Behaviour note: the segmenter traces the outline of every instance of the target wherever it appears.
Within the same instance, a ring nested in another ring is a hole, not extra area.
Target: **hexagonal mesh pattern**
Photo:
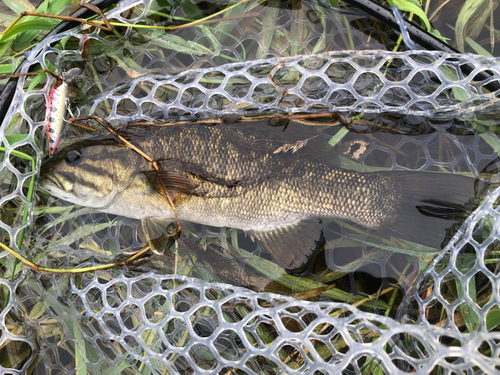
[[[490,345],[493,350],[500,335],[481,332],[476,334],[460,335],[428,324],[423,331],[422,326],[398,324],[390,318],[362,312],[346,304],[324,303],[310,303],[272,294],[257,294],[242,288],[220,284],[208,284],[194,279],[149,273],[134,277],[124,272],[105,284],[95,276],[89,279],[72,279],[71,289],[66,293],[68,306],[82,317],[82,324],[88,327],[95,320],[106,327],[102,331],[92,330],[94,334],[81,339],[80,346],[85,340],[92,348],[102,347],[106,342],[108,350],[123,352],[138,366],[143,365],[161,372],[164,368],[179,373],[204,371],[219,373],[238,369],[245,372],[255,372],[296,370],[305,373],[337,373],[349,369],[361,372],[380,367],[386,373],[418,371],[429,374],[436,365],[454,371],[466,370],[478,366],[485,372],[495,372],[498,356],[484,356],[482,345]],[[103,369],[113,364],[108,358],[89,351],[86,365],[91,369]],[[459,341],[453,345],[453,350],[440,340],[443,335],[452,336]],[[460,359],[449,365],[445,359],[451,355]]]
[[[316,373],[477,372],[494,373],[499,371],[499,332],[492,332],[500,304],[498,273],[498,210],[495,206],[500,190],[494,190],[465,223],[446,248],[420,273],[401,301],[397,319],[385,316],[382,308],[375,315],[344,303],[303,301],[279,294],[257,293],[244,288],[153,271],[146,267],[78,275],[43,276],[15,266],[13,257],[1,252],[0,290],[5,308],[0,312],[2,371],[19,374],[33,369],[40,373],[113,373],[117,368],[124,373],[268,373],[287,372]],[[112,121],[202,119],[235,114],[239,116],[361,111],[374,122],[402,133],[395,142],[370,142],[361,156],[351,157],[363,171],[384,161],[386,168],[478,173],[497,157],[493,135],[476,129],[489,126],[497,105],[497,97],[484,86],[499,79],[498,61],[470,55],[449,55],[437,52],[353,51],[360,47],[389,48],[395,44],[392,34],[375,27],[365,15],[352,11],[333,12],[329,4],[303,2],[302,17],[291,3],[280,8],[283,32],[293,31],[293,21],[307,15],[310,20],[299,46],[284,41],[265,51],[266,21],[275,10],[271,7],[250,7],[246,10],[260,27],[230,18],[220,28],[232,24],[233,39],[207,37],[206,29],[176,30],[163,39],[127,27],[120,39],[112,41],[102,31],[73,30],[45,41],[30,52],[22,68],[55,66],[61,72],[78,65],[83,71],[74,86],[86,95],[70,105],[82,115],[95,113]],[[0,167],[1,209],[0,240],[41,265],[63,268],[91,266],[141,247],[137,222],[123,218],[112,218],[81,207],[69,207],[53,198],[36,207],[30,200],[29,181],[38,174],[42,151],[38,138],[45,119],[45,103],[53,81],[48,78],[43,87],[28,90],[29,78],[20,80],[11,109],[2,126],[0,138],[5,149]],[[149,22],[154,1],[123,2],[107,16],[111,19],[130,23]],[[369,259],[364,248],[356,264],[386,264],[386,258]],[[89,62],[82,57],[86,39],[98,51]],[[329,251],[332,268],[350,271],[350,265],[336,265],[333,247]],[[255,52],[244,53],[244,44],[258,38]],[[459,68],[464,64],[474,65],[474,71],[466,76]],[[222,243],[233,237],[206,231]],[[348,39],[344,34],[345,24],[357,24]],[[482,70],[492,75],[487,81],[477,78]],[[409,159],[404,153],[414,149],[419,158]],[[65,39],[66,50],[50,46]],[[338,151],[348,153],[349,142],[345,141]],[[417,121],[417,116],[448,116]],[[328,128],[317,133],[330,140]],[[442,153],[434,144],[448,144]],[[122,64],[129,59],[141,66]],[[183,18],[176,7],[171,14]],[[455,280],[455,290],[450,289],[449,280]],[[375,41],[368,45],[367,34]],[[11,136],[26,133],[26,138]]]
[[[419,51],[400,53],[384,51],[349,51],[283,58],[276,58],[234,63],[207,69],[194,69],[170,77],[156,76],[140,77],[117,87],[94,102],[89,113],[96,113],[109,119],[130,121],[151,118],[151,110],[157,117],[200,118],[214,118],[230,113],[244,115],[305,113],[316,113],[338,111],[356,111],[368,113],[395,113],[428,116],[472,114],[476,111],[484,111],[497,103],[498,99],[495,94],[484,90],[484,84],[500,81],[496,72],[487,80],[481,79],[480,72],[490,72],[490,65],[496,61],[468,55],[452,55],[439,52]],[[471,63],[475,69],[465,77],[460,69],[463,65]],[[127,115],[120,114],[120,103],[128,102]],[[101,109],[105,100],[108,111]]]

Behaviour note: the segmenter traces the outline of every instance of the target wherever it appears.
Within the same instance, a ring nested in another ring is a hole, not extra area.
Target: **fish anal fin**
[[[324,245],[324,238],[321,226],[316,223],[308,222],[301,222],[297,224],[266,231],[260,230],[253,230],[252,234],[266,249],[272,256],[278,265],[288,271],[303,269],[308,263],[312,255]]]
[[[196,184],[187,177],[179,173],[175,172],[160,170],[142,171],[148,181],[156,192],[162,196],[166,196],[165,188],[172,199],[173,199],[182,194],[189,195],[196,194]]]

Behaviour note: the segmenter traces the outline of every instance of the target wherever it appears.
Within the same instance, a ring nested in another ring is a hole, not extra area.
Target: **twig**
[[[91,132],[95,132],[100,133],[97,129],[90,127],[80,123],[76,122],[78,118],[69,118],[68,121],[69,124],[74,126],[79,127],[83,129]]]
[[[101,9],[94,5],[90,4],[81,4],[71,12],[73,13],[80,8],[84,7],[94,12],[102,17],[105,26],[85,20],[85,19],[69,16],[65,16],[49,14],[30,12],[24,11],[20,13],[21,17],[28,16],[35,16],[55,19],[59,19],[69,21],[74,21],[96,27],[102,30],[109,31],[113,31],[112,27],[107,19],[104,15]]]
[[[256,17],[261,14],[257,12],[240,15],[231,16],[218,19],[212,19],[195,21],[188,24],[181,25],[175,26],[163,26],[153,25],[133,24],[129,24],[118,22],[109,22],[110,26],[128,27],[132,28],[145,29],[169,30],[173,30],[181,28],[200,26],[205,24],[218,23],[230,20],[243,18]],[[103,21],[94,20],[93,23],[104,24]]]
[[[25,265],[38,273],[47,274],[75,274],[79,273],[92,272],[100,270],[104,270],[118,267],[127,265],[149,250],[151,246],[147,246],[136,253],[125,261],[122,261],[111,263],[95,266],[81,268],[67,269],[55,269],[41,266],[32,262],[9,247],[4,244],[0,242],[0,247],[19,260]]]
[[[43,72],[44,72],[50,75],[60,84],[61,80],[61,77],[54,73],[48,70],[44,69],[35,71],[31,72],[23,73],[10,74],[6,74],[0,75],[0,79],[9,78],[15,78],[33,75]]]
[[[303,120],[326,119],[332,118],[336,120],[340,117],[337,112],[322,112],[324,113],[301,114],[295,114],[280,116],[270,115],[270,114],[251,116],[241,116],[232,120],[236,122],[253,122],[260,120],[274,118],[278,120]],[[222,117],[220,118],[216,118],[205,120],[190,121],[192,120],[180,121],[158,122],[145,121],[133,123],[129,123],[128,126],[172,126],[196,123],[199,124],[217,124],[228,120]],[[352,123],[356,123],[362,120],[353,120]],[[323,125],[327,125],[329,123],[323,123]],[[373,123],[374,127],[378,124]],[[341,123],[335,123],[335,125],[340,124]]]
[[[70,16],[65,16],[49,14],[32,12],[22,11],[19,15],[0,35],[0,42],[16,24],[20,21],[22,17],[27,16],[34,16],[47,18],[58,19],[69,21],[74,21],[93,26],[106,31],[112,31],[112,27],[103,13],[101,9],[91,4],[81,4],[76,8],[74,9],[72,13],[82,7],[84,7],[94,12],[102,17],[103,23],[107,26],[103,26],[97,23],[91,22],[84,19]]]
[[[226,12],[233,8],[246,2],[250,0],[243,0],[238,3],[232,5],[218,12],[208,16],[201,20],[194,21],[190,23],[182,25],[171,27],[170,30],[172,30],[189,27],[195,26],[210,19]]]

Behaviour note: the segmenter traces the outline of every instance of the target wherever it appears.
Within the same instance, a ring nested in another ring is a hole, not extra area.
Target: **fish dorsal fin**
[[[304,223],[302,222],[297,224],[283,227],[267,231],[259,231],[253,230],[251,234],[260,241],[267,251],[271,254],[278,265],[286,270],[297,270],[305,267],[315,251],[319,250],[324,243],[323,233],[321,229],[320,222],[312,223]]]
[[[142,171],[143,175],[144,174],[154,190],[160,195],[165,196],[165,188],[171,196],[172,200],[181,194],[190,195],[195,193],[196,184],[187,177],[181,174],[180,173],[162,170]]]
[[[149,244],[153,252],[157,254],[163,254],[167,244],[169,240],[172,236],[169,234],[175,230],[175,226],[174,228],[168,228],[173,223],[169,220],[160,219],[152,217],[147,217],[142,219],[141,218],[142,227],[142,231],[145,237],[140,239]]]

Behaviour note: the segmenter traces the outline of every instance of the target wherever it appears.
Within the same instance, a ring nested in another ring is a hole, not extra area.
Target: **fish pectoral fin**
[[[162,196],[166,196],[165,188],[172,199],[173,199],[180,194],[190,195],[195,194],[196,184],[187,177],[176,172],[160,170],[142,171],[148,181],[156,192]]]
[[[283,227],[268,231],[252,231],[253,236],[260,242],[273,257],[277,264],[288,271],[303,269],[307,265],[313,254],[317,251],[326,243],[320,226],[316,223],[307,222],[307,223],[302,222],[297,224]]]
[[[165,220],[152,217],[148,217],[141,219],[142,227],[142,232],[143,236],[140,236],[143,242],[147,242],[150,246],[153,252],[157,254],[163,254],[174,234],[176,234],[175,226],[176,225],[169,220]]]

